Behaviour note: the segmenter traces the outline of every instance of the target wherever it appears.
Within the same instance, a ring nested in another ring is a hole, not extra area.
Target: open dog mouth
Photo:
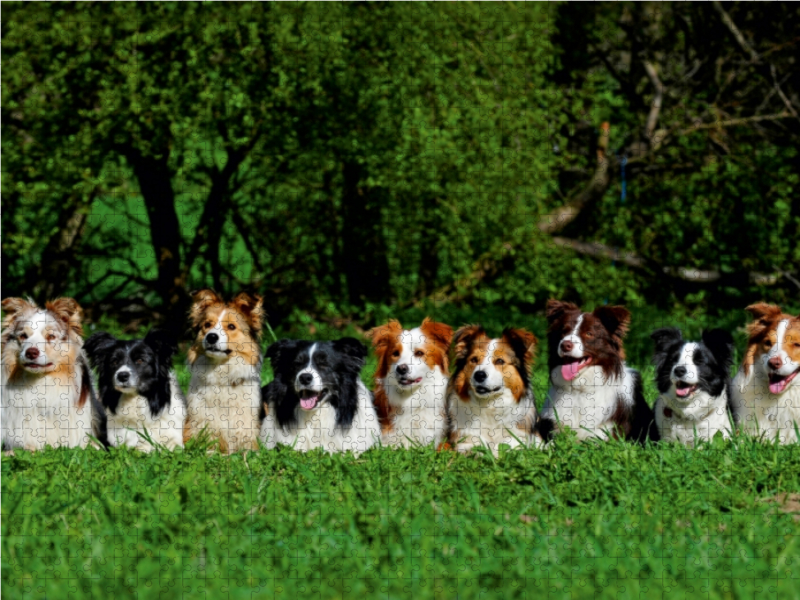
[[[397,378],[398,385],[402,387],[406,387],[414,385],[419,383],[422,381],[422,377],[420,377],[415,379],[400,377]]]
[[[502,386],[498,386],[493,388],[481,385],[477,385],[473,387],[475,391],[478,395],[483,396],[499,392],[502,388]]]
[[[53,363],[39,364],[31,362],[23,362],[22,364],[23,368],[31,370],[42,370],[53,367]]]
[[[305,410],[312,410],[318,406],[326,397],[328,393],[327,387],[320,390],[304,389],[299,391],[300,405]]]
[[[562,364],[561,369],[562,377],[567,381],[573,380],[581,370],[587,366],[592,362],[592,358],[588,356],[580,357],[582,358],[568,357],[562,357]]]
[[[782,393],[793,379],[800,373],[800,368],[787,376],[780,375],[776,373],[769,374],[769,388],[771,393],[776,394]]]
[[[697,389],[699,385],[687,383],[683,381],[679,381],[675,383],[676,389],[676,395],[679,397],[684,398],[689,396],[694,393]]]
[[[210,354],[223,355],[230,355],[232,351],[230,349],[226,349],[224,350],[220,348],[216,347],[210,347],[206,348],[206,353]]]

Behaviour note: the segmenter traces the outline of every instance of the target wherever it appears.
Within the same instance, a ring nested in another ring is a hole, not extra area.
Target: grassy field
[[[59,449],[36,453],[19,452],[2,458],[2,598],[262,598],[518,598],[800,598],[800,445],[777,446],[748,439],[717,440],[693,450],[667,444],[643,449],[618,442],[578,444],[564,436],[548,451],[523,449],[492,455],[461,456],[421,447],[409,450],[373,449],[358,458],[351,455],[302,454],[286,448],[225,457],[207,454],[201,444],[190,443],[186,450],[146,455],[125,448],[104,452]],[[546,357],[540,356],[533,378],[539,406],[543,402],[547,384]],[[643,368],[648,401],[655,400],[652,366]],[[320,326],[313,325],[317,337],[331,336]],[[183,384],[188,384],[184,367],[179,367]],[[540,336],[540,323],[528,325]]]

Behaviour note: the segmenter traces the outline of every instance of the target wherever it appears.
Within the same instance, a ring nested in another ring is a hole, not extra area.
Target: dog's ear
[[[572,302],[565,302],[553,299],[549,299],[546,304],[546,317],[549,327],[555,323],[561,321],[564,316],[573,312],[580,312],[580,308]]]
[[[462,326],[455,334],[453,338],[453,343],[455,351],[456,360],[464,360],[468,355],[473,342],[478,338],[485,335],[485,330],[481,325],[477,324]]]
[[[351,337],[344,337],[333,342],[333,347],[336,351],[357,359],[362,365],[366,358],[368,352],[367,347],[358,340]]]
[[[265,354],[274,369],[281,358],[286,353],[296,348],[299,340],[286,339],[282,339],[275,342],[268,347]]]
[[[385,349],[391,346],[396,342],[398,337],[402,334],[403,330],[402,326],[399,321],[392,319],[385,324],[371,329],[365,333],[365,337],[371,340],[373,346],[378,353],[385,351]]]
[[[16,317],[23,312],[32,309],[36,311],[37,307],[31,299],[25,299],[17,297],[11,297],[3,300],[1,305],[5,314],[2,325],[3,329],[6,330],[10,327]]]
[[[152,348],[156,353],[160,361],[164,364],[170,364],[173,356],[178,350],[177,340],[173,334],[166,330],[157,328],[153,328],[147,334],[144,339],[144,343]]]
[[[702,336],[702,342],[707,347],[714,357],[718,364],[724,367],[727,374],[733,364],[734,342],[732,335],[728,331],[718,328],[708,331],[704,332]]]
[[[62,297],[46,303],[45,308],[54,314],[76,335],[80,338],[83,334],[82,321],[82,309],[78,303],[72,298]]]
[[[533,358],[538,341],[534,334],[524,329],[506,328],[502,334],[502,339],[509,344],[523,367],[529,371],[532,364]]]
[[[453,337],[453,328],[444,323],[434,321],[427,317],[423,321],[420,327],[423,334],[446,352],[449,347]]]
[[[89,337],[83,345],[83,349],[92,367],[98,368],[102,362],[103,355],[112,350],[117,343],[117,338],[106,332],[98,332]]]
[[[264,315],[263,304],[263,299],[260,295],[242,291],[232,300],[231,304],[244,315],[257,339],[260,339]]]
[[[656,353],[664,350],[676,342],[682,341],[682,333],[679,329],[667,327],[655,330],[649,335],[654,342]]]
[[[745,310],[751,314],[754,320],[759,320],[763,319],[766,321],[763,325],[767,325],[782,314],[782,310],[779,306],[765,303],[756,303],[745,308]]]
[[[207,309],[216,304],[223,304],[224,300],[213,290],[209,288],[203,289],[191,292],[193,302],[189,314],[192,327],[197,328],[203,320]]]
[[[614,337],[620,339],[624,338],[627,333],[631,316],[630,312],[627,308],[620,306],[602,306],[595,309],[593,313],[601,322],[606,330]]]

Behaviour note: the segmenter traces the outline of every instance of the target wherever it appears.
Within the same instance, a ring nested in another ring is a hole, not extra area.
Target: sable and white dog
[[[347,337],[334,341],[317,342],[285,339],[272,344],[266,351],[274,372],[275,379],[263,389],[264,406],[261,439],[268,449],[280,444],[291,446],[300,451],[322,448],[329,452],[343,452],[349,450],[359,454],[374,445],[380,438],[380,428],[370,392],[359,378],[367,353],[367,348],[356,339]]]
[[[188,353],[188,364],[191,376],[187,397],[187,417],[184,432],[184,441],[196,435],[204,428],[217,441],[221,452],[231,453],[246,449],[257,449],[260,429],[261,391],[260,378],[262,363],[260,345],[263,311],[261,297],[243,292],[227,303],[211,289],[193,292],[193,304],[190,310],[190,318],[196,333],[196,339]]]
[[[106,439],[104,410],[98,404],[93,390],[90,370],[83,354],[81,308],[73,298],[62,298],[48,302],[42,310],[31,301],[20,298],[7,298],[1,303],[5,314],[2,337],[2,443],[6,450],[16,449],[39,450],[46,446],[85,447],[90,441],[90,434],[105,445]]]
[[[533,430],[536,419],[534,396],[530,381],[530,371],[537,342],[533,334],[523,329],[506,328],[500,338],[489,338],[481,325],[469,325],[458,330],[454,337],[456,366],[449,383],[446,400],[449,419],[448,440],[458,451],[466,452],[477,446],[486,446],[495,454],[500,443],[516,448],[520,442],[534,443]]]
[[[760,303],[745,308],[755,319],[748,326],[749,341],[743,363],[733,381],[733,403],[743,430],[749,434],[762,436],[768,440],[773,440],[777,435],[781,443],[798,442],[797,431],[800,426],[800,380],[797,376],[800,371],[800,318],[784,313],[779,306]]]
[[[662,441],[677,441],[692,447],[696,439],[709,440],[718,432],[728,439],[733,428],[731,417],[730,371],[733,361],[733,338],[727,331],[714,329],[703,333],[701,342],[684,341],[680,330],[673,328],[662,328],[650,334],[655,343],[654,363],[656,367],[656,383],[659,393],[654,409],[656,423]]]
[[[567,426],[576,431],[579,441],[595,437],[606,438],[609,432],[612,436],[621,435],[626,439],[643,442],[648,435],[653,442],[659,438],[653,414],[644,398],[641,377],[638,371],[626,367],[623,342],[630,320],[630,312],[622,306],[600,306],[590,313],[584,312],[573,303],[549,300],[547,306],[549,361],[551,387],[536,430],[547,441],[560,426]]]
[[[146,432],[155,443],[163,445],[170,449],[183,446],[183,429],[186,415],[185,400],[172,367],[172,359],[177,350],[176,341],[167,332],[153,329],[142,340],[120,340],[105,332],[98,332],[87,339],[84,348],[89,361],[98,373],[99,392],[100,400],[106,411],[109,444],[113,446],[127,445],[146,452],[151,451],[153,447],[142,434]]]
[[[393,320],[368,332],[378,358],[378,367],[374,376],[375,386],[375,405],[381,425],[383,443],[387,445],[408,447],[415,443],[426,445],[433,443],[438,445],[445,440],[447,421],[445,397],[449,371],[448,366],[448,352],[453,333],[451,326],[425,318],[419,327],[405,331],[397,320]]]

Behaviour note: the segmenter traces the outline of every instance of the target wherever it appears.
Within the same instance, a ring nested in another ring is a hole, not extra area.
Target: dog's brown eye
[[[764,345],[766,348],[770,348],[772,346],[772,342],[770,340],[766,340],[764,343]]]
[[[500,358],[495,361],[496,366],[497,365],[504,365],[505,363],[504,359]]]
[[[27,334],[21,333],[18,337],[19,340],[23,341],[27,339],[28,338]]]
[[[394,357],[398,357],[400,356],[400,352],[397,350],[395,350],[392,355]]]
[[[424,356],[424,352],[420,350],[416,350],[414,354],[416,357],[420,357]]]
[[[204,323],[203,327],[206,328],[206,329],[211,327],[212,323],[209,321],[208,321]]]
[[[236,328],[236,326],[232,323],[227,326],[228,331],[229,330],[235,330]]]
[[[585,334],[586,338],[593,338],[594,336],[594,334],[590,332],[586,332]]]
[[[476,364],[479,362],[477,357],[472,357],[471,359],[471,363]]]
[[[143,359],[137,359],[136,362],[136,364],[142,364],[144,363]]]
[[[53,334],[49,334],[47,337],[47,341],[50,342],[54,341],[55,340],[57,336]]]

